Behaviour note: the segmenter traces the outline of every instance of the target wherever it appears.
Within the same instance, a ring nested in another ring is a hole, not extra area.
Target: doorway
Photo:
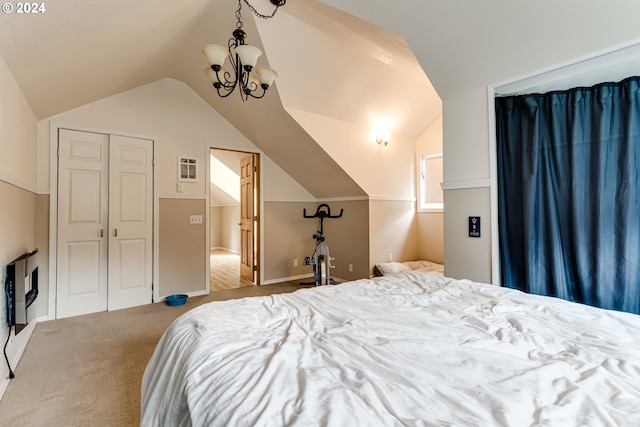
[[[259,202],[260,198],[259,171],[259,154],[255,153],[225,149],[211,148],[209,155],[209,237],[210,292],[214,292],[259,284],[259,233]]]

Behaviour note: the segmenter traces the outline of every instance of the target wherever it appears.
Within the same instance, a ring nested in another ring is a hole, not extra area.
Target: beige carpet
[[[216,292],[206,296],[189,298],[184,306],[170,307],[163,303],[110,312],[99,313],[38,323],[18,366],[14,367],[15,377],[10,383],[0,403],[0,426],[23,426],[28,427],[53,426],[139,426],[140,406],[140,385],[144,369],[164,331],[174,319],[184,312],[205,302],[293,291],[299,288],[298,283],[285,283],[265,286],[253,286],[232,290]]]

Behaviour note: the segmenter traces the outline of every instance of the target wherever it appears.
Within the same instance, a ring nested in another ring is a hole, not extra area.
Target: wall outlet
[[[178,183],[176,185],[176,191],[181,193],[182,191],[183,193],[183,188],[182,184]]]
[[[348,270],[349,272],[353,272],[353,264],[348,264]]]
[[[393,260],[392,253],[388,253],[388,261],[391,262]]]
[[[191,215],[190,218],[190,224],[201,224],[203,223],[203,219],[202,215]]]
[[[293,267],[298,267],[298,259],[294,259],[293,262]]]

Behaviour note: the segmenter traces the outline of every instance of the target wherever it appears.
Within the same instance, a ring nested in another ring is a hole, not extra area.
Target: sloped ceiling
[[[183,81],[313,195],[319,198],[363,196],[365,192],[308,134],[287,112],[287,108],[304,110],[350,122],[357,126],[369,126],[371,114],[394,110],[403,133],[414,139],[440,114],[440,101],[403,38],[314,0],[291,0],[269,21],[255,20],[243,2],[243,19],[249,42],[266,52],[260,62],[271,62],[281,75],[264,99],[243,102],[235,94],[223,100],[216,95],[203,73],[206,64],[200,52],[202,45],[213,42],[224,44],[235,27],[236,2],[227,0],[62,0],[46,4],[46,12],[35,15],[0,14],[0,53],[8,65],[39,120],[43,119],[109,96],[167,77]],[[250,2],[259,12],[269,12],[272,6],[268,0],[254,0]]]
[[[326,4],[404,37],[442,99],[451,99],[479,88],[526,76],[563,65],[631,41],[640,42],[637,18],[640,14],[640,3],[636,0],[620,0],[613,3],[602,0],[541,0],[531,1],[493,0],[489,2],[472,0],[397,0],[320,0]],[[603,75],[605,79],[621,77],[616,71],[620,64],[612,64],[611,68],[595,75],[591,82],[602,81]]]
[[[316,1],[291,1],[280,11],[276,22],[258,21],[261,39],[267,48],[271,65],[282,73],[277,85],[281,100],[286,110],[300,110],[370,128],[375,118],[393,118],[393,132],[414,140],[441,114],[441,105],[438,95],[404,39],[400,36]],[[283,27],[286,31],[283,38]]]
[[[240,163],[243,157],[247,156],[246,153],[224,150],[212,150],[210,156],[213,157],[212,162],[219,162],[216,166],[212,165],[211,172],[211,176],[209,181],[210,189],[209,197],[211,206],[219,206],[240,205],[240,190]],[[220,169],[217,172],[214,168]]]

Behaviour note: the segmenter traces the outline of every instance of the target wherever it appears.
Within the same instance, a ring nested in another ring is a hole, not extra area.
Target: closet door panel
[[[57,308],[56,317],[60,318],[107,310],[107,239],[105,235],[108,221],[107,193],[108,183],[106,178],[108,139],[108,135],[60,129],[59,133],[58,158],[59,181],[58,186],[58,230],[57,253]]]
[[[110,173],[109,214],[110,222],[109,245],[109,310],[118,309],[150,303],[152,295],[153,201],[153,164],[153,141],[136,138],[112,135],[110,139]]]

